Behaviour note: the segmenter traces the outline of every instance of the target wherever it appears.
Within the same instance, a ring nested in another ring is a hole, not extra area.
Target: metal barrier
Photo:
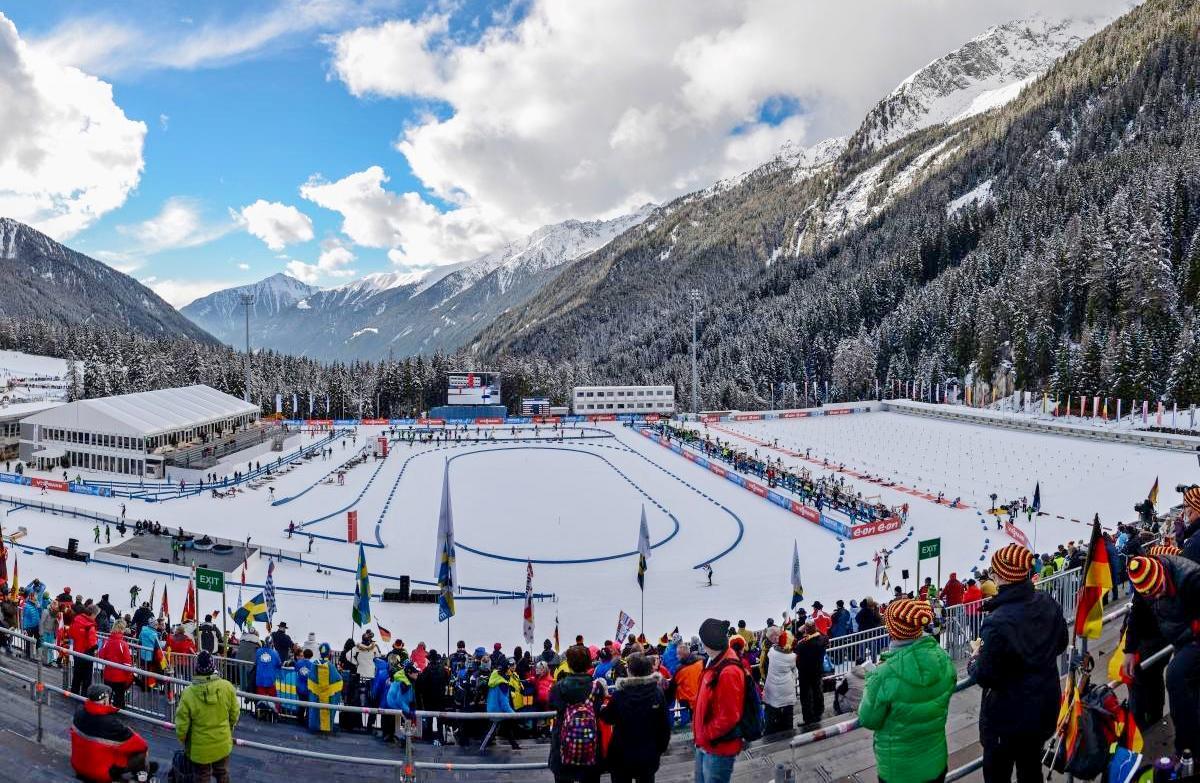
[[[451,712],[416,710],[407,714],[401,710],[351,705],[338,705],[248,693],[235,687],[236,694],[242,701],[265,702],[307,709],[318,709],[333,712],[349,712],[371,717],[386,715],[393,716],[410,741],[406,743],[407,759],[374,758],[322,753],[234,738],[235,746],[329,761],[377,766],[400,767],[409,770],[421,769],[438,770],[491,771],[495,772],[546,769],[548,762],[529,762],[486,764],[448,762],[424,762],[411,760],[411,751],[415,729],[420,718],[434,718],[458,721],[483,720],[494,721],[513,720],[524,721],[555,717],[554,711],[524,711],[511,713],[473,712]],[[156,680],[170,686],[179,686],[179,692],[191,683],[171,674],[160,674],[133,666],[116,663],[56,645],[39,644],[38,640],[14,630],[6,630],[6,634],[39,653],[48,650],[55,650],[61,658],[86,660],[92,663],[94,677],[97,668],[111,667]],[[70,690],[70,676],[73,666],[68,663],[63,666],[63,687],[44,681],[40,658],[36,658],[38,668],[36,678],[0,665],[0,672],[32,684],[35,694],[46,689],[79,701],[85,700]],[[168,686],[164,692],[170,715],[169,719],[129,706],[121,711],[124,715],[173,731],[174,704],[178,699],[170,697],[173,692]],[[43,702],[35,698],[40,728]]]

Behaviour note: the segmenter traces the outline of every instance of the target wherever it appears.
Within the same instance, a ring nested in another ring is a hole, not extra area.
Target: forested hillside
[[[701,288],[706,301],[702,325],[702,393],[705,406],[756,407],[770,400],[769,384],[831,380],[842,396],[865,392],[876,381],[989,377],[1010,363],[1018,387],[1200,402],[1200,360],[1195,309],[1200,282],[1200,51],[1197,2],[1151,0],[1072,52],[1004,108],[952,125],[925,129],[873,152],[856,143],[824,174],[797,180],[783,172],[745,182],[714,200],[680,199],[646,225],[575,265],[526,307],[511,314],[495,338],[481,346],[488,356],[521,355],[593,363],[597,380],[669,380],[687,394],[688,288]]]

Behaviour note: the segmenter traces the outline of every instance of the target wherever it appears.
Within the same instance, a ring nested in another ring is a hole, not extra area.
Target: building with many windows
[[[572,395],[572,412],[577,415],[620,414],[647,414],[651,413],[669,416],[675,411],[674,386],[586,386],[574,387]]]
[[[203,385],[73,401],[26,417],[20,423],[20,458],[27,463],[47,463],[47,455],[69,467],[158,478],[164,476],[167,464],[195,467],[214,464],[216,459],[260,440],[258,430],[259,406]]]
[[[0,460],[7,461],[16,459],[19,453],[20,425],[21,420],[35,413],[63,404],[63,401],[37,401],[35,402],[17,402],[9,404],[0,404]]]

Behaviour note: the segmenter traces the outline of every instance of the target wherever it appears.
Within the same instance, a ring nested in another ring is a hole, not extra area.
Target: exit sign
[[[220,571],[202,568],[197,568],[196,573],[196,585],[199,590],[203,590],[215,592],[224,592],[224,573]]]
[[[918,542],[919,555],[918,559],[922,560],[936,557],[940,557],[940,538],[933,538],[935,539],[923,540]]]

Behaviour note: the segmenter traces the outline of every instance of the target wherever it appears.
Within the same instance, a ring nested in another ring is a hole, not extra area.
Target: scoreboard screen
[[[495,373],[453,373],[448,376],[448,383],[447,404],[452,405],[495,405],[500,404],[500,382],[499,375]]]

